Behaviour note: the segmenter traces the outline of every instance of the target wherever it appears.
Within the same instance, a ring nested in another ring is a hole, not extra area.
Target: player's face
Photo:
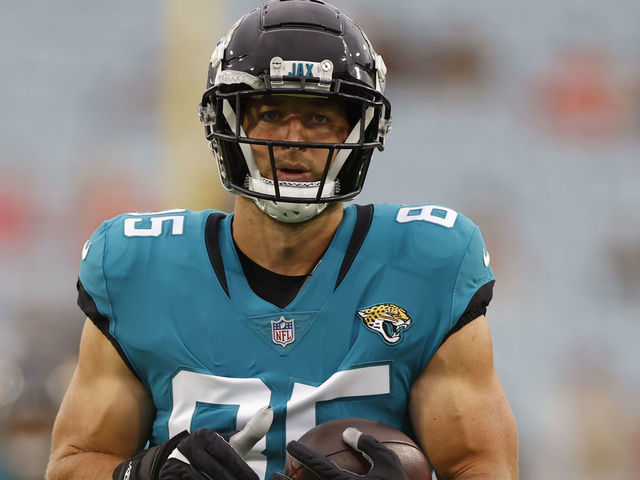
[[[245,109],[242,126],[248,137],[263,139],[306,142],[341,143],[345,141],[351,128],[347,118],[345,102],[337,99],[313,98],[303,98],[280,95],[273,95],[250,100]],[[275,146],[273,149],[278,179],[282,181],[311,182],[320,180],[324,171],[330,149]],[[252,145],[254,157],[262,176],[273,180],[273,174],[270,163],[269,148],[264,145]]]

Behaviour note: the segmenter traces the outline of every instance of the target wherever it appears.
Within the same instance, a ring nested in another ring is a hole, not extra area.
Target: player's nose
[[[302,142],[307,141],[307,130],[302,119],[299,115],[290,115],[286,120],[284,124],[285,126],[284,136],[283,140],[295,142]]]

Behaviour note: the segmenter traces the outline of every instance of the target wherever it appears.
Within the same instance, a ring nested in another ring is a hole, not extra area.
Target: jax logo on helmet
[[[314,63],[303,63],[291,62],[290,71],[288,74],[290,76],[299,76],[314,77]]]

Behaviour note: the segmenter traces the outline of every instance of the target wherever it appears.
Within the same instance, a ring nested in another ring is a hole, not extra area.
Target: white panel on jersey
[[[190,430],[192,420],[197,403],[206,403],[239,406],[236,419],[236,428],[241,429],[261,408],[269,405],[271,393],[267,386],[259,378],[230,378],[186,371],[182,370],[175,376],[172,383],[173,391],[173,409],[168,424],[170,438],[184,430]],[[266,438],[261,438],[245,458],[250,467],[258,474],[259,478],[264,478],[266,473],[266,458],[260,452],[266,448]]]
[[[390,382],[389,365],[380,365],[336,372],[320,386],[313,386],[295,382],[291,397],[287,405],[286,430],[287,443],[292,440],[296,440],[306,432],[316,426],[316,402],[348,397],[390,394]]]

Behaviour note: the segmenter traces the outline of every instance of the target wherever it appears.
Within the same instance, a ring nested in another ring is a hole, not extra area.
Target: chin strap
[[[268,200],[251,197],[260,210],[276,220],[286,223],[299,223],[310,219],[322,213],[327,207],[329,203],[297,203]],[[307,198],[312,199],[316,197],[321,182],[294,182],[282,181],[278,183],[281,197]],[[247,182],[249,189],[257,192],[270,194],[275,196],[276,192],[274,182],[261,176],[258,180],[248,175]],[[323,190],[324,195],[330,196],[339,190],[339,183],[335,181],[325,183]]]
[[[278,202],[251,197],[261,211],[278,221],[286,223],[299,223],[310,219],[322,213],[327,207],[328,203],[320,203],[306,204],[298,203]]]

